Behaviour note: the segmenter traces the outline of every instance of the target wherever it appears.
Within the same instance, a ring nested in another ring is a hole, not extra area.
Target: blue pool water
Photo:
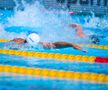
[[[74,30],[72,31],[68,31],[69,28],[66,25],[66,31],[65,29],[64,24],[69,23],[73,20],[72,22],[75,23],[80,23],[83,27],[84,31],[88,34],[96,34],[100,38],[100,42],[99,45],[108,45],[108,17],[105,17],[107,16],[101,18],[92,16],[79,16],[77,15],[69,17],[68,14],[64,15],[64,11],[62,16],[61,14],[53,15],[54,13],[50,12],[50,15],[49,12],[41,14],[41,12],[37,9],[42,8],[43,11],[44,9],[40,6],[36,6],[39,8],[35,8],[34,5],[27,8],[24,10],[26,11],[22,11],[0,10],[0,38],[9,39],[15,38],[16,37],[20,37],[25,38],[28,32],[38,32],[41,36],[43,41],[55,41],[62,40],[64,41],[78,43],[73,41],[77,41],[84,44],[90,44],[92,43],[85,42],[81,39],[78,40],[74,39],[72,40],[69,38],[74,37],[70,35],[73,33],[75,34]],[[108,88],[108,84],[100,83],[96,83],[88,82],[83,80],[79,81],[69,80],[63,80],[47,78],[19,75],[14,74],[10,73],[0,73],[0,90],[24,90],[22,89],[29,90],[79,90],[102,90],[100,89],[107,90]],[[25,57],[10,55],[0,54],[0,64],[2,65],[6,65],[24,67],[42,68],[54,70],[72,71],[77,72],[85,72],[103,74],[108,75],[108,64],[103,63],[92,63],[94,64],[88,63],[71,62],[67,61],[67,62],[53,60],[51,59],[44,59]],[[74,50],[73,48],[55,49],[48,50],[41,48],[30,48],[26,47],[22,48],[16,48],[18,49],[28,51],[35,51],[42,52],[55,53],[66,54],[83,55],[101,57],[108,57],[108,50],[104,50],[100,49],[86,47],[82,47],[89,52],[85,53],[78,50]],[[6,46],[9,44],[5,43],[0,43],[0,49],[11,49],[10,46]],[[40,18],[44,20],[42,23]],[[61,29],[63,28],[65,31],[61,31]],[[66,35],[66,38],[62,37]],[[27,14],[31,13],[30,16]],[[62,32],[63,35],[61,35],[61,32]],[[34,11],[31,10],[33,9]],[[62,24],[60,23],[63,22]],[[42,35],[40,34],[43,33]]]
[[[22,75],[18,75],[10,73],[0,73],[0,86],[1,90],[24,90],[22,89],[29,90],[56,90],[54,89],[61,90],[78,90],[82,89],[84,90],[88,89],[87,90],[95,89],[93,90],[102,90],[100,89],[106,90],[108,89],[108,85],[107,84],[97,83],[93,83],[85,81],[81,81],[67,80],[63,80],[47,78],[27,76]],[[1,57],[0,62],[0,64],[5,65],[18,66],[23,67],[27,66],[26,67],[40,68],[56,70],[72,71],[77,72],[86,72],[93,73],[104,74],[108,75],[108,64],[95,64],[97,63],[92,64],[73,62],[65,62],[53,60],[40,59],[32,58],[22,57],[9,55],[5,55],[1,54],[0,57]]]

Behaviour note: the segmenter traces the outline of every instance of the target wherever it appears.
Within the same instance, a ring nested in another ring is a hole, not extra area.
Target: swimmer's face
[[[14,42],[18,44],[22,44],[26,41],[25,40],[20,38],[15,38],[17,39],[13,39]]]

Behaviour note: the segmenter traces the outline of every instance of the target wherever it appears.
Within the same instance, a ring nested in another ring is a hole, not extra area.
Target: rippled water
[[[106,16],[100,17],[96,17],[93,12],[92,14],[91,12],[91,16],[84,16],[72,15],[74,16],[69,15],[68,10],[63,11],[63,10],[58,11],[56,10],[48,10],[43,7],[39,2],[36,2],[32,4],[28,4],[23,1],[23,8],[22,10],[18,9],[19,5],[18,3],[17,5],[13,11],[9,10],[0,10],[0,38],[11,39],[18,37],[25,38],[26,38],[29,32],[37,32],[40,36],[42,41],[53,41],[51,42],[57,41],[61,41],[74,42],[74,43],[78,42],[83,43],[87,43],[91,44],[92,43],[86,41],[89,39],[83,38],[85,39],[79,38],[74,38],[76,34],[75,30],[69,26],[72,23],[77,23],[82,25],[83,29],[86,34],[95,34],[99,36],[104,36],[104,38],[100,38],[101,42],[99,43],[102,45],[108,45],[108,17]],[[22,89],[29,90],[80,90],[102,90],[100,89],[107,90],[108,88],[108,84],[104,84],[88,82],[84,81],[63,80],[44,78],[35,77],[31,76],[17,75],[10,73],[0,73],[0,90],[24,90]],[[37,68],[41,68],[52,69],[68,71],[81,72],[88,72],[93,73],[104,74],[108,75],[108,64],[104,64],[96,63],[92,64],[88,63],[68,62],[57,61],[55,60],[50,59],[46,60],[46,59],[33,58],[21,57],[17,56],[0,54],[0,64],[6,65],[17,66],[23,66]],[[70,48],[55,50],[45,50],[41,48],[31,48],[19,46],[17,47],[23,47],[18,49],[23,50],[28,50],[46,52],[58,53],[65,54],[84,55],[91,56],[95,56],[108,57],[107,52],[108,54],[108,50],[95,49],[91,48],[83,47],[83,48],[88,50],[88,53],[84,53],[80,51]],[[13,49],[9,46],[14,45],[13,43],[7,45],[7,43],[0,43],[0,48],[3,49]]]

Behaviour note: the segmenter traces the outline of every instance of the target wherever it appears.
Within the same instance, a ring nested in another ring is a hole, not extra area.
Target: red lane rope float
[[[102,63],[108,63],[108,58],[96,57],[95,62]]]
[[[100,63],[108,63],[108,56],[107,58],[103,57],[88,56],[84,56],[83,54],[83,56],[79,55],[74,55],[70,54],[72,55],[66,54],[54,53],[40,52],[32,52],[28,51],[14,50],[4,50],[0,49],[0,53],[2,54],[15,55],[20,56],[31,57],[43,59],[53,59],[57,60],[70,61],[84,62],[95,63],[95,62]]]

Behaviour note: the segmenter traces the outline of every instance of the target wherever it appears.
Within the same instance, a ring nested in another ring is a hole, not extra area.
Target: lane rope
[[[77,45],[87,47],[99,49],[108,50],[108,46],[101,45],[89,44],[79,44]],[[0,42],[9,42],[9,40],[4,39],[0,39]]]
[[[80,46],[88,47],[98,49],[108,50],[108,46],[101,45],[89,44],[77,44]]]
[[[54,53],[40,52],[32,52],[28,51],[14,50],[6,50],[0,49],[0,54],[2,54],[15,55],[20,56],[31,57],[43,59],[52,59],[66,61],[73,61],[82,62],[95,63],[95,62],[100,63],[108,63],[108,58],[101,57],[89,56],[75,55],[69,54],[71,55],[67,54]]]
[[[0,71],[1,73],[5,72],[18,74],[29,75],[38,76],[42,77],[55,78],[59,79],[72,80],[81,80],[93,82],[98,83],[108,83],[108,75],[102,74],[93,73],[89,73],[85,72],[86,73],[76,72],[68,71],[58,70],[60,71],[56,70],[45,69],[37,68],[33,68],[21,67],[13,66],[9,66],[5,65],[7,66],[1,65],[0,66]]]
[[[0,39],[0,42],[8,42],[10,40],[4,39]]]

